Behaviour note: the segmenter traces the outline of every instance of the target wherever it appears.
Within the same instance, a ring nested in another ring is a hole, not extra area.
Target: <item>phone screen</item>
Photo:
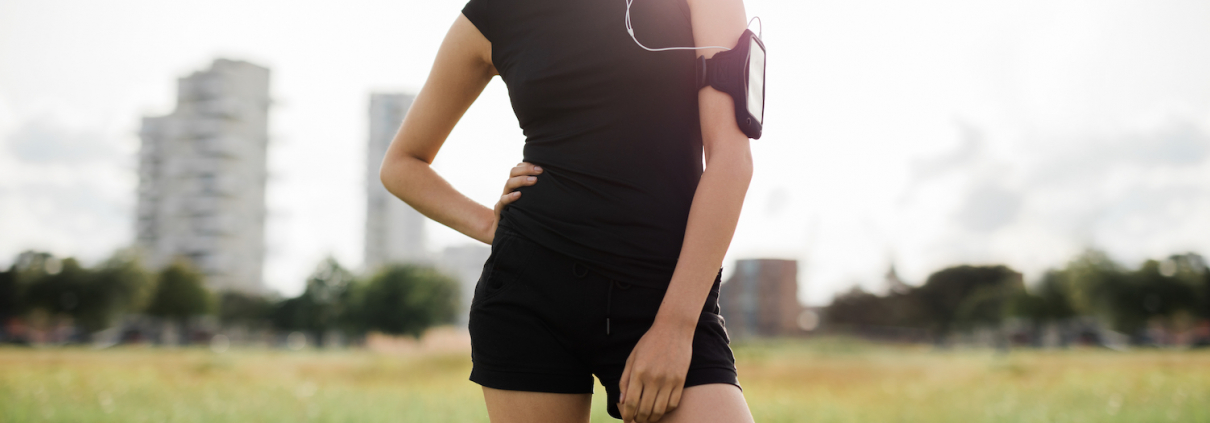
[[[763,123],[763,105],[765,52],[755,39],[750,40],[748,71],[747,100],[747,108],[750,114],[755,118],[758,123]]]

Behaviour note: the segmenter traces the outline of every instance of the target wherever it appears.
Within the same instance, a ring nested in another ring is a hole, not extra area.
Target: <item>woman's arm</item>
[[[459,15],[441,45],[428,78],[412,105],[386,154],[380,170],[380,178],[387,190],[427,217],[483,242],[491,244],[502,207],[520,197],[520,193],[511,191],[517,187],[535,183],[529,176],[541,172],[526,164],[513,168],[503,194],[493,211],[458,192],[429,166],[457,122],[497,72],[491,63],[491,44],[465,16]]]
[[[692,353],[692,339],[702,309],[734,233],[753,170],[749,141],[736,124],[731,96],[708,86],[699,92],[699,109],[706,165],[691,205],[683,246],[668,289],[653,325],[636,346],[629,359],[621,380],[621,411],[625,421],[654,422],[678,406]],[[696,45],[732,46],[745,29],[745,14],[742,0],[688,0]],[[698,50],[709,59],[721,49]]]

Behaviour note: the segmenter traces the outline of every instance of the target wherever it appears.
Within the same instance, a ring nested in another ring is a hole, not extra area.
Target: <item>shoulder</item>
[[[517,1],[509,0],[469,0],[462,9],[462,13],[489,41],[493,41],[499,30],[501,23],[509,21],[511,13],[520,5]]]

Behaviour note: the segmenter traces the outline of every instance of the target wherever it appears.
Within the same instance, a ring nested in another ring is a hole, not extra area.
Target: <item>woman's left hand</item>
[[[619,383],[620,387],[619,409],[625,422],[649,423],[658,421],[666,414],[673,411],[679,405],[692,355],[693,326],[687,329],[674,327],[657,321],[640,339],[630,354]]]

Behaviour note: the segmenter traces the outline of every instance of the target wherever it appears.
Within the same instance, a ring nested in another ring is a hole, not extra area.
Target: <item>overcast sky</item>
[[[752,143],[757,170],[728,259],[766,257],[799,259],[802,301],[818,305],[858,283],[875,290],[892,261],[909,283],[920,283],[930,272],[955,263],[1005,263],[1033,278],[1089,247],[1102,248],[1127,265],[1188,250],[1210,255],[1210,1],[1055,1],[749,0],[748,14],[762,16],[769,57],[765,137]],[[355,269],[361,265],[364,216],[364,151],[370,91],[414,91],[423,84],[439,42],[465,2],[377,1],[330,2],[114,0],[110,1],[0,0],[0,266],[24,249],[40,249],[95,262],[132,243],[139,119],[172,112],[177,78],[202,69],[217,57],[246,60],[271,68],[273,98],[269,167],[266,283],[285,294],[296,294],[316,262],[329,253]],[[523,141],[502,82],[496,79],[465,116],[437,158],[437,170],[476,201],[493,204],[509,167],[520,160]],[[431,250],[473,241],[432,223]]]

